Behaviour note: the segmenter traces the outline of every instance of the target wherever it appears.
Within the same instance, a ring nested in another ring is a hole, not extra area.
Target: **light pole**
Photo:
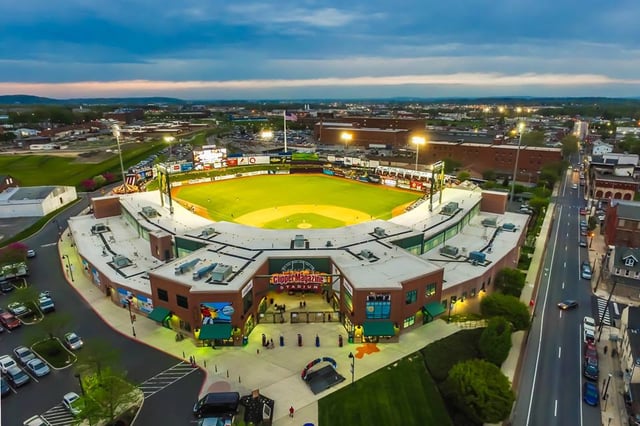
[[[171,136],[164,136],[163,140],[169,144],[169,159],[173,158],[172,157],[172,144],[175,140],[175,137]]]
[[[515,185],[518,167],[519,158],[522,136],[525,126],[522,122],[518,124],[519,136],[514,167],[512,180],[511,193],[511,201],[515,200],[514,199],[515,193]]]
[[[133,297],[134,296],[130,295],[127,298],[127,303],[130,319],[131,324],[132,328],[132,333],[133,337],[136,337],[136,334],[134,324],[134,318],[131,310],[131,306]]]
[[[354,384],[355,366],[355,357],[351,351],[348,356],[351,360],[351,369],[352,385]]]
[[[425,144],[426,142],[425,137],[415,136],[411,138],[411,142],[416,145],[415,171],[419,170],[418,169],[418,165],[419,149],[420,146]]]
[[[348,147],[349,142],[351,142],[353,138],[353,136],[351,133],[347,132],[342,132],[340,137],[343,141],[345,145],[345,149],[344,150],[345,154],[346,154]]]
[[[451,314],[452,310],[454,307],[456,303],[456,299],[453,299],[452,297],[452,299],[450,302],[448,316],[448,321],[446,322],[450,323],[451,318]]]
[[[120,165],[123,184],[123,189],[125,194],[128,192],[127,187],[124,170],[122,152],[120,142],[121,131],[119,125],[114,124],[112,128],[112,132],[116,140],[118,149]]]
[[[70,262],[69,256],[65,254],[61,257],[66,260],[67,267],[71,281],[74,282],[74,279],[72,270]]]

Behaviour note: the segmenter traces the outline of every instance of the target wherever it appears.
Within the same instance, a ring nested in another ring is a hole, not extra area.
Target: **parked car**
[[[597,358],[598,356],[596,347],[594,343],[589,342],[585,344],[584,356],[585,360],[587,358]]]
[[[4,313],[0,313],[0,325],[5,328],[11,330],[21,326],[22,324],[15,316],[8,312],[2,312]]]
[[[68,392],[70,393],[65,394],[62,402],[64,407],[75,416],[79,415],[83,409],[83,405],[82,401],[77,393],[73,392]]]
[[[26,253],[27,258],[34,258],[36,255],[36,251],[33,249],[28,249]]]
[[[28,348],[24,346],[20,346],[16,348],[15,348],[13,352],[18,362],[24,365],[29,361],[37,357],[36,356],[29,348]]]
[[[582,247],[587,247],[587,243],[586,240],[582,239],[580,239],[579,242],[579,246]]]
[[[587,261],[583,261],[581,265],[581,277],[584,279],[591,279],[592,277],[592,271],[590,263]]]
[[[11,392],[11,389],[7,381],[4,377],[1,377],[0,380],[0,395],[3,397],[7,395]]]
[[[5,373],[6,373],[9,368],[15,366],[17,366],[17,364],[10,355],[4,355],[0,357],[0,372]]]
[[[37,377],[42,377],[50,373],[50,367],[39,358],[35,358],[29,361],[28,361],[26,365],[26,369],[32,374]]]
[[[583,386],[583,399],[586,404],[593,406],[597,406],[599,401],[599,392],[596,384],[592,382],[585,382]]]
[[[83,343],[82,339],[75,333],[71,332],[70,333],[66,333],[64,337],[64,343],[69,349],[73,350],[77,350],[83,347]]]
[[[597,357],[587,357],[584,362],[583,369],[583,375],[588,379],[593,380],[597,380],[599,375],[598,362]]]
[[[584,329],[583,333],[583,337],[584,343],[591,343],[595,342],[595,330],[591,329]]]
[[[17,316],[22,315],[29,313],[29,309],[22,303],[18,302],[10,303],[7,307],[9,312],[13,313],[12,314]]]
[[[587,215],[587,212],[586,208],[580,208],[579,213],[581,215]]]
[[[52,298],[48,296],[45,296],[41,294],[39,298],[38,303],[40,310],[44,313],[54,312],[55,310],[55,305]]]
[[[16,288],[15,287],[11,281],[6,280],[2,280],[1,282],[0,280],[0,291],[4,292],[2,293],[7,293],[12,291]]]
[[[572,184],[572,189],[578,189],[578,184]]]
[[[558,303],[558,307],[563,310],[567,310],[577,308],[579,303],[575,300],[565,300],[563,301]]]
[[[18,387],[22,386],[26,384],[30,381],[30,376],[25,373],[21,368],[16,365],[15,366],[9,367],[6,372],[6,375],[8,379],[14,387]]]

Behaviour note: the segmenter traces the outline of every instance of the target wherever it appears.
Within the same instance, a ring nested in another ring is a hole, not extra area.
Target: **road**
[[[69,313],[74,321],[69,327],[85,339],[87,345],[91,339],[100,339],[120,353],[120,363],[133,383],[142,383],[175,365],[181,361],[164,353],[137,342],[114,331],[104,323],[65,280],[58,255],[56,242],[59,234],[58,224],[65,228],[67,218],[77,214],[88,205],[85,199],[58,216],[57,223],[51,222],[35,235],[24,242],[37,251],[37,256],[30,260],[30,272],[29,283],[38,289],[51,291],[56,304],[56,313],[49,314]],[[73,368],[52,372],[52,374],[18,389],[16,393],[2,399],[2,426],[21,425],[23,420],[33,415],[47,412],[59,415],[58,410],[63,394],[70,391],[80,393],[79,385]],[[185,419],[194,403],[205,375],[198,370],[189,374],[146,399],[137,425],[168,424],[185,424]],[[24,326],[11,333],[0,333],[0,353],[8,353],[15,347],[26,343],[33,332],[28,326]],[[6,305],[7,296],[2,297],[0,305]],[[59,420],[59,424],[64,424],[65,420]],[[163,420],[158,424],[159,415]]]
[[[584,316],[593,316],[591,298],[592,282],[581,278],[579,271],[581,262],[588,258],[587,248],[580,248],[578,244],[580,237],[579,221],[585,217],[579,215],[579,209],[586,204],[579,190],[570,189],[572,184],[579,179],[570,172],[562,183],[560,194],[557,198],[553,224],[546,255],[543,261],[541,279],[532,327],[528,339],[522,370],[521,382],[513,418],[513,425],[559,425],[600,426],[600,409],[582,403],[582,351],[583,347],[582,322]],[[579,302],[578,308],[570,311],[560,311],[556,304],[564,299],[573,299]]]

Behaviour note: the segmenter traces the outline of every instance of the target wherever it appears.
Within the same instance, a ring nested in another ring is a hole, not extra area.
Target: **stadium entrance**
[[[262,324],[295,323],[315,323],[340,322],[340,316],[334,301],[332,285],[334,279],[340,279],[329,273],[329,259],[315,259],[270,259],[269,291],[266,296],[261,299],[258,310],[259,314],[258,322]]]

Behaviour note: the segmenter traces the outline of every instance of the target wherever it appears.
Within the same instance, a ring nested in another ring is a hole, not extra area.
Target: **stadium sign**
[[[295,290],[320,291],[324,284],[330,283],[330,275],[309,270],[300,270],[296,271],[286,271],[281,273],[271,274],[269,284],[278,287],[278,291]]]

